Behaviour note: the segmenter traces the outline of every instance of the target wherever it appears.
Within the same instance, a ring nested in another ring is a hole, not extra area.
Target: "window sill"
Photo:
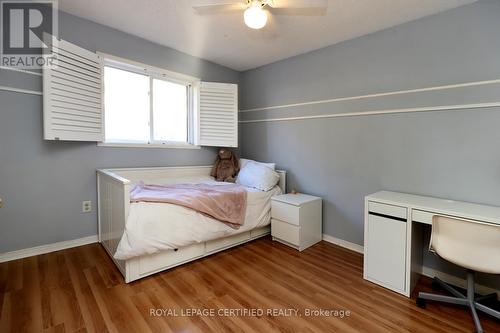
[[[149,148],[172,149],[201,149],[201,146],[193,145],[194,144],[181,143],[175,144],[177,143],[156,144],[134,143],[124,143],[102,142],[97,142],[97,146],[103,147],[118,148]]]

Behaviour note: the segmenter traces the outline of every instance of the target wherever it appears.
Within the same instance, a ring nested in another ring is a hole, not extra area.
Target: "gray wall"
[[[215,157],[214,149],[207,148],[199,150],[120,148],[97,147],[95,143],[43,141],[42,108],[42,96],[0,91],[0,197],[4,199],[4,207],[0,209],[0,253],[45,244],[85,237],[97,234],[96,199],[96,179],[95,172],[96,168],[119,167],[187,165],[203,165],[212,164]],[[100,51],[201,78],[207,81],[238,83],[238,73],[229,69],[106,27],[61,12],[60,19],[60,37],[90,50]],[[0,85],[37,90],[41,90],[41,77],[5,70],[0,70]],[[81,214],[81,204],[82,200],[92,200],[94,207],[93,213]]]
[[[381,190],[391,190],[496,205],[500,205],[500,107],[433,112],[359,116],[336,118],[244,123],[240,124],[242,156],[259,160],[276,162],[279,167],[289,171],[288,188],[318,195],[324,198],[324,233],[358,244],[363,245],[363,199],[365,195]],[[240,78],[241,108],[247,109],[335,98],[500,78],[500,19],[500,1],[486,0],[466,6],[242,73]],[[252,120],[335,113],[340,113],[500,101],[500,85],[487,85],[435,92],[417,93],[360,100],[241,113],[241,120]],[[431,256],[427,256],[426,265],[451,272],[459,272]]]
[[[289,187],[324,197],[324,230],[327,234],[359,244],[363,241],[362,216],[363,196],[384,189],[500,205],[500,157],[498,151],[500,140],[500,108],[483,109],[242,124],[240,139],[243,154],[251,158],[278,162],[278,166],[289,171]],[[487,0],[437,15],[239,74],[234,71],[64,13],[60,17],[61,37],[88,49],[100,51],[199,77],[207,81],[240,82],[240,105],[243,109],[472,81],[500,78],[500,20],[500,1]],[[95,235],[97,226],[96,207],[95,168],[110,167],[211,164],[215,154],[213,149],[190,150],[168,149],[112,148],[97,147],[94,143],[56,142],[42,140],[42,98],[38,96],[0,91],[0,195],[6,203],[0,211],[0,253],[50,243]],[[499,101],[499,84],[437,92],[432,92],[241,114],[242,120],[400,108]],[[41,90],[41,78],[0,69],[0,84],[20,88]],[[458,269],[427,256],[426,262],[430,266],[458,273]],[[80,213],[82,200],[93,200],[95,210],[89,214]]]

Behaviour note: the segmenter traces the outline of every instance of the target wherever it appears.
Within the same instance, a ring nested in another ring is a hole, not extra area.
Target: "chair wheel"
[[[416,301],[416,305],[421,308],[425,308],[426,306],[426,300],[422,298],[418,297],[417,297]]]

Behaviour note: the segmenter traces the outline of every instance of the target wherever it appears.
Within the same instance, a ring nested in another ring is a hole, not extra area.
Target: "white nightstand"
[[[314,196],[302,194],[285,194],[272,197],[271,202],[271,233],[274,240],[278,241],[301,251],[314,244],[322,240],[322,199]]]

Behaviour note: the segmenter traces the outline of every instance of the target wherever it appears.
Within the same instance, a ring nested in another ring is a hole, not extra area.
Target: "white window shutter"
[[[199,118],[199,123],[198,144],[202,146],[238,147],[238,86],[235,84],[208,82],[201,82],[200,89]]]
[[[43,72],[44,139],[49,140],[90,141],[104,141],[103,114],[103,97],[102,66],[101,57],[96,54],[68,42],[61,40],[53,48],[53,52],[57,60],[55,66],[45,68]]]

